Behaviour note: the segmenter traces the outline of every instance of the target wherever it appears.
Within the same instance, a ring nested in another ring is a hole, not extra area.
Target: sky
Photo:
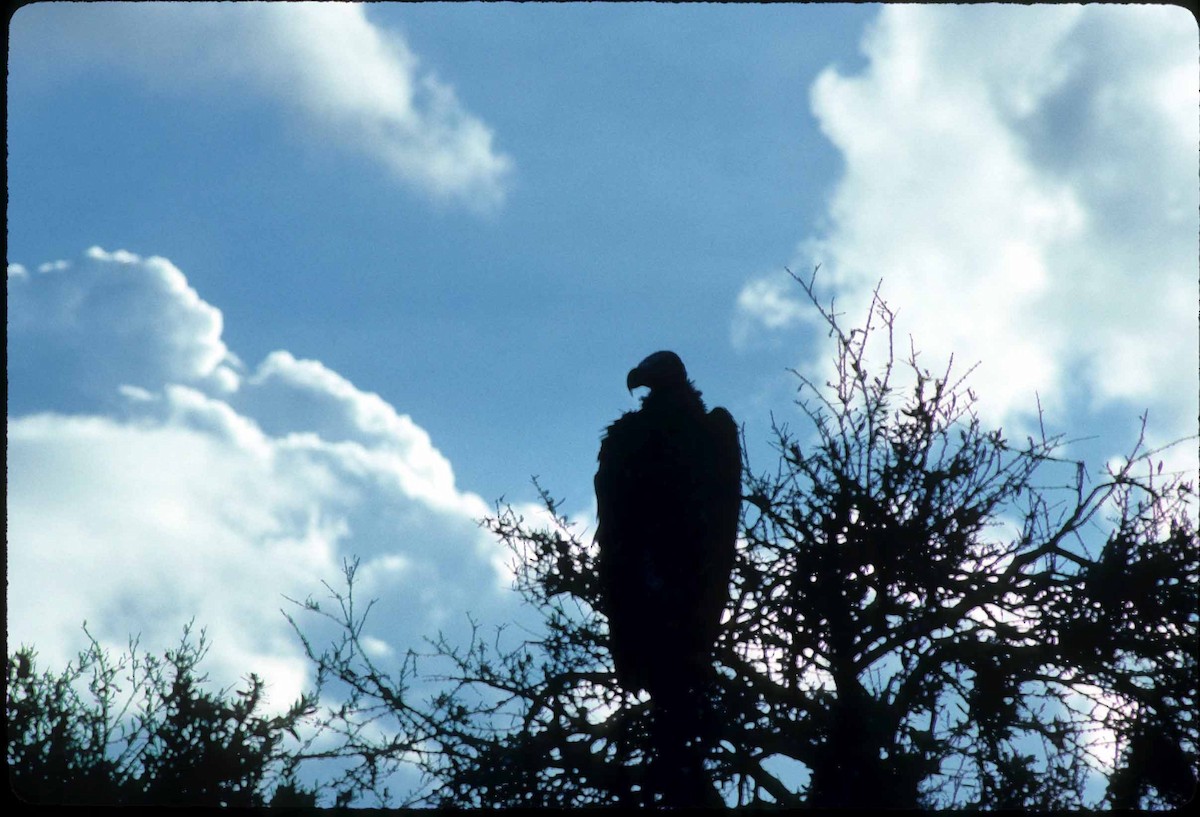
[[[1016,436],[1034,428],[1040,403],[1048,430],[1088,439],[1068,449],[1097,468],[1130,449],[1144,411],[1152,447],[1197,434],[1200,222],[1197,23],[1184,9],[1166,6],[599,4],[43,4],[21,7],[9,22],[7,150],[7,633],[10,645],[34,643],[46,664],[61,666],[85,643],[81,623],[105,645],[170,646],[190,619],[208,630],[210,675],[228,684],[255,670],[279,707],[312,683],[312,672],[280,609],[339,583],[344,559],[360,558],[359,594],[379,599],[366,635],[382,661],[440,630],[463,634],[468,611],[487,625],[522,618],[505,551],[476,524],[502,500],[537,519],[535,475],[590,536],[596,451],[605,425],[638,403],[624,388],[625,372],[655,349],[677,350],[710,405],[725,405],[744,426],[752,468],[771,470],[770,416],[794,417],[795,370],[820,375],[832,347],[787,271],[812,271],[854,325],[877,284],[928,367],[970,367],[981,417]],[[1197,472],[1194,437],[1164,453],[1169,470]]]

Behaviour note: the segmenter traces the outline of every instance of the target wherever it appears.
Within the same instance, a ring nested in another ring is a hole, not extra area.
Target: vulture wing
[[[711,666],[712,648],[718,635],[734,557],[740,502],[741,457],[736,425],[728,411],[719,407],[706,415],[701,403],[696,411],[641,411],[627,413],[610,426],[601,446],[595,483],[599,522],[597,533],[602,599],[609,625],[611,651],[618,680],[627,689],[647,689],[652,696],[673,694],[682,687],[695,686]]]

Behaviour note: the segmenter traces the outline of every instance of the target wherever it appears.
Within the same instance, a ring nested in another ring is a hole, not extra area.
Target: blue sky
[[[1197,31],[1192,16],[1175,7],[571,4],[288,4],[45,4],[23,7],[11,21],[8,88],[8,409],[9,641],[35,643],[52,663],[81,646],[83,618],[104,643],[169,644],[190,617],[210,628],[214,677],[232,679],[254,669],[271,680],[282,704],[312,677],[279,613],[283,595],[318,594],[347,555],[363,558],[363,592],[381,597],[376,647],[383,656],[471,611],[492,622],[516,615],[501,552],[474,524],[498,497],[531,504],[533,474],[589,526],[595,453],[603,426],[637,403],[623,389],[625,371],[658,348],[678,350],[710,404],[726,405],[745,426],[754,465],[769,468],[769,412],[788,413],[795,382],[787,366],[818,373],[831,350],[782,268],[807,271],[817,263],[849,316],[861,315],[876,281],[932,369],[948,357],[981,364],[972,379],[985,418],[1017,433],[1030,427],[1039,398],[1051,428],[1096,438],[1080,449],[1096,465],[1127,450],[1146,409],[1152,445],[1197,433]],[[1195,440],[1166,453],[1171,469],[1196,471]]]

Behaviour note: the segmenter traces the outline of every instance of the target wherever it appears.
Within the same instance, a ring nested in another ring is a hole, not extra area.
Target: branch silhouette
[[[663,622],[648,621],[641,644],[628,642],[639,616],[671,609],[632,605],[623,623],[605,538],[612,514],[601,502],[601,529],[592,541],[534,479],[552,523],[533,525],[503,503],[483,524],[516,554],[518,593],[543,616],[541,632],[479,631],[463,646],[433,638],[426,653],[411,652],[402,678],[382,678],[356,641],[361,622],[348,613],[354,579],[335,594],[345,641],[330,652],[307,648],[323,674],[355,690],[329,726],[344,737],[338,757],[361,761],[344,788],[383,797],[387,772],[412,763],[423,773],[423,783],[403,797],[403,804],[443,806],[696,804],[711,790],[733,806],[1073,808],[1084,804],[1086,778],[1113,758],[1105,804],[1177,805],[1192,797],[1196,779],[1197,546],[1194,483],[1162,471],[1139,434],[1123,462],[1094,474],[1064,455],[1065,436],[1041,434],[1018,444],[980,422],[967,372],[926,370],[914,350],[897,358],[892,312],[876,292],[864,324],[847,330],[834,307],[818,298],[814,279],[795,279],[824,321],[836,346],[832,381],[818,384],[797,371],[796,423],[772,419],[775,468],[756,472],[742,456],[741,491],[745,501],[716,631],[685,648],[664,641]],[[690,688],[708,731],[663,724],[661,702]],[[655,689],[654,645],[669,662],[690,651],[712,666],[701,685],[686,669]],[[672,568],[695,575],[704,547],[694,534],[662,565],[641,563],[644,578]],[[387,717],[389,740],[373,742],[349,724]],[[647,509],[640,512],[644,549],[663,535]],[[415,684],[440,681],[442,692],[421,703]],[[688,773],[672,779],[660,763],[664,755]]]

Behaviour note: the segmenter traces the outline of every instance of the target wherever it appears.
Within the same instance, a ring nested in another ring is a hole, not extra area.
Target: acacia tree
[[[806,282],[797,278],[836,341],[836,378],[820,385],[798,374],[797,407],[806,435],[772,424],[778,467],[757,474],[747,462],[742,532],[728,611],[717,648],[718,677],[707,704],[716,739],[707,748],[706,769],[728,803],[737,805],[1068,808],[1083,805],[1086,778],[1110,756],[1106,805],[1176,805],[1191,798],[1196,783],[1197,549],[1194,483],[1162,474],[1140,437],[1125,461],[1090,477],[1083,464],[1061,458],[1064,438],[1044,434],[1015,444],[979,421],[973,393],[949,368],[938,375],[892,353],[892,314],[876,294],[866,324],[847,333]],[[485,523],[518,557],[517,591],[543,616],[543,632],[521,639],[480,633],[461,646],[436,638],[425,652],[411,651],[398,674],[383,673],[358,641],[367,613],[355,608],[353,565],[331,611],[310,600],[301,606],[342,626],[342,640],[321,651],[304,639],[322,687],[339,684],[344,704],[323,714],[326,748],[308,756],[335,757],[349,764],[337,785],[340,803],[370,793],[387,802],[389,774],[406,763],[422,771],[422,783],[402,797],[409,806],[653,804],[645,773],[653,758],[648,699],[623,692],[611,672],[593,546],[539,486],[553,524],[534,525],[504,505]],[[888,351],[873,365],[867,358],[872,338]]]

